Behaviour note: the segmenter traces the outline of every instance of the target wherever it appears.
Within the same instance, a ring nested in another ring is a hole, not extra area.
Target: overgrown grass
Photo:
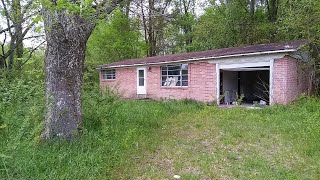
[[[25,98],[18,96],[9,96],[11,99],[1,101],[1,113],[0,130],[1,140],[0,153],[2,162],[0,164],[0,179],[96,179],[117,178],[128,169],[136,166],[132,160],[140,156],[142,152],[153,151],[163,139],[159,136],[162,128],[166,121],[174,114],[178,114],[184,111],[190,111],[201,106],[190,103],[182,102],[166,102],[166,103],[147,101],[143,102],[129,101],[123,101],[111,94],[101,94],[97,88],[91,88],[83,93],[83,113],[84,125],[83,134],[77,139],[71,142],[56,141],[52,142],[41,142],[39,136],[41,132],[44,110],[43,89],[41,85],[31,84],[19,81],[17,85],[13,82],[2,87],[8,88],[16,93],[28,92],[35,88],[39,88],[36,97],[28,96]],[[21,89],[19,83],[23,84],[28,90]],[[9,97],[3,95],[2,98],[6,99]]]
[[[166,128],[169,139],[160,145],[157,152],[149,154],[148,159],[152,159],[151,163],[142,166],[140,177],[153,179],[172,178],[174,174],[178,174],[187,179],[319,179],[320,177],[320,102],[319,98],[303,98],[294,104],[288,107],[282,106],[277,106],[268,108],[261,110],[250,110],[241,108],[225,109],[221,109],[214,107],[210,107],[191,113],[185,112],[170,120]]]
[[[182,179],[320,179],[320,173],[320,103],[319,98],[302,98],[292,106],[277,106],[260,110],[249,110],[241,108],[225,109],[220,109],[216,107],[190,101],[128,101],[122,100],[111,94],[100,94],[98,88],[85,88],[83,95],[83,112],[84,126],[82,135],[70,142],[57,141],[51,142],[43,142],[38,138],[41,132],[44,112],[44,92],[42,84],[38,82],[18,80],[22,82],[0,82],[0,113],[0,179],[172,179],[174,174],[181,175]]]

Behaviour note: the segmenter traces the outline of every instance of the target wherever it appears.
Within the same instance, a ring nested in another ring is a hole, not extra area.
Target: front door
[[[137,94],[140,95],[146,95],[146,74],[147,70],[146,72],[146,67],[138,67],[137,70]]]

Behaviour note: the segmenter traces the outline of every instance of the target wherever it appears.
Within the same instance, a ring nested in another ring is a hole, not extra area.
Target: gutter
[[[260,55],[267,54],[271,54],[289,52],[294,52],[298,50],[296,49],[288,49],[286,50],[269,51],[261,52],[250,53],[238,54],[228,55],[213,57],[194,58],[190,59],[181,60],[173,61],[169,61],[153,63],[132,64],[130,65],[119,65],[103,67],[97,67],[96,69],[98,70],[112,68],[130,67],[139,66],[152,65],[167,64],[183,62],[195,61],[208,60],[215,60],[225,58],[235,57],[246,56]]]

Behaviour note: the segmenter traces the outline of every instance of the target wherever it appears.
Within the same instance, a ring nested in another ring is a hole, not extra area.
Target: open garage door
[[[240,101],[245,104],[269,104],[270,100],[270,85],[269,81],[270,77],[270,68],[266,66],[261,67],[237,68],[232,69],[220,70],[220,94],[222,98],[220,100],[220,104],[224,104],[228,105],[231,104],[235,104],[235,102]]]

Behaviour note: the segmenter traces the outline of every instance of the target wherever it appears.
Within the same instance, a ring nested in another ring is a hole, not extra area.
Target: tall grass
[[[0,112],[0,134],[1,138],[0,151],[2,164],[0,162],[0,179],[88,179],[92,178],[97,179],[116,178],[126,171],[130,167],[135,166],[134,161],[143,151],[153,151],[162,140],[160,135],[161,129],[167,118],[184,111],[188,111],[194,109],[193,103],[159,102],[147,102],[123,101],[113,94],[109,92],[101,93],[98,87],[84,87],[83,98],[83,134],[71,142],[67,142],[56,140],[52,142],[44,142],[40,140],[40,136],[43,125],[44,105],[44,91],[42,83],[30,81],[24,81],[20,79],[12,82],[2,81],[0,92],[1,92]]]
[[[139,177],[157,179],[172,178],[173,170],[188,179],[217,178],[227,177],[245,179],[317,179],[320,175],[320,164],[318,160],[320,156],[320,99],[315,97],[303,97],[290,106],[276,106],[259,110],[249,110],[241,108],[223,109],[188,100],[180,101],[125,101],[110,92],[103,93],[93,84],[86,84],[83,89],[83,124],[82,135],[70,142],[58,141],[44,142],[39,139],[43,125],[43,118],[45,107],[43,82],[31,80],[27,77],[0,81],[0,179],[126,179]]]

